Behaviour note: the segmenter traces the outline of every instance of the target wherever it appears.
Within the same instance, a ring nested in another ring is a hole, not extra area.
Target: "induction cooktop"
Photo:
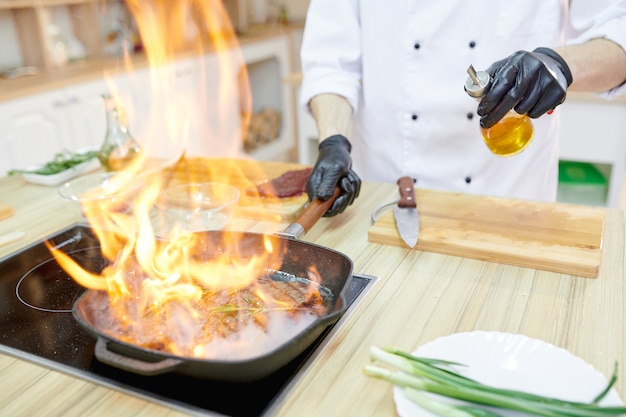
[[[252,382],[234,383],[201,379],[175,374],[144,376],[118,369],[99,362],[94,356],[95,341],[79,327],[71,313],[74,302],[85,290],[64,272],[50,253],[44,241],[69,254],[84,268],[93,272],[100,272],[105,265],[99,249],[99,242],[87,225],[75,224],[6,258],[0,259],[0,351],[25,360],[186,412],[192,415],[241,417],[246,416],[268,416],[273,414],[300,375],[315,359],[316,353],[336,327],[340,326],[358,302],[369,290],[377,277],[354,274],[346,294],[348,310],[334,326],[330,326],[310,347],[287,365],[265,378]],[[233,391],[242,395],[247,401],[231,401]]]

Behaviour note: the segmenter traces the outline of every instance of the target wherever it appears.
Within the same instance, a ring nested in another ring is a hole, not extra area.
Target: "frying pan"
[[[320,285],[326,290],[328,312],[272,350],[242,359],[227,360],[186,357],[146,348],[114,338],[95,326],[94,319],[99,314],[98,307],[108,295],[103,291],[89,289],[75,302],[72,312],[79,325],[96,340],[94,355],[100,362],[127,371],[143,375],[157,375],[170,372],[194,377],[234,382],[249,382],[265,377],[287,364],[310,346],[323,332],[327,327],[337,322],[347,309],[345,295],[352,277],[353,264],[350,258],[339,252],[311,243],[300,241],[296,238],[307,232],[328,209],[338,194],[337,189],[335,196],[327,201],[315,200],[307,206],[299,217],[282,232],[276,234],[278,239],[287,247],[279,271],[281,276],[307,277],[307,271],[311,265],[316,267],[321,277]],[[202,231],[204,241],[213,248],[222,241],[232,242],[235,233],[239,253],[253,255],[264,251],[263,241],[264,235],[258,233],[219,231]]]

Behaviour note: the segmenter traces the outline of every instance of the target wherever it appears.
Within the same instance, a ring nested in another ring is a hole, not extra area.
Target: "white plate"
[[[100,167],[100,161],[96,158],[92,159],[55,174],[48,175],[32,174],[22,174],[23,178],[28,182],[41,185],[53,186],[61,184],[73,178],[95,170]],[[28,170],[34,170],[39,168],[42,166],[38,166],[34,167],[29,167]]]
[[[587,363],[566,350],[543,341],[527,337],[523,335],[496,332],[476,331],[468,333],[459,333],[436,339],[419,347],[413,354],[417,356],[454,361],[468,366],[455,368],[463,375],[489,385],[524,391],[571,401],[588,402],[597,396],[606,386],[608,379]],[[406,398],[399,387],[394,387],[394,398],[398,414],[402,417],[437,417]],[[600,404],[604,406],[624,405],[616,392],[613,388]],[[527,416],[527,414],[505,410],[497,410],[504,417]]]

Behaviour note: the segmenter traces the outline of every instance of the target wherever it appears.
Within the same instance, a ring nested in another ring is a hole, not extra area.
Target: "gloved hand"
[[[317,197],[325,201],[332,197],[337,186],[339,186],[341,192],[330,208],[323,217],[331,217],[343,212],[347,206],[351,205],[358,196],[360,191],[361,181],[357,174],[351,169],[352,161],[350,156],[351,144],[343,135],[333,135],[320,143],[318,157],[307,183],[306,188],[310,202]]]
[[[480,124],[482,128],[490,128],[500,120],[513,108],[517,113],[526,114],[532,118],[536,118],[553,109],[565,100],[567,88],[572,84],[572,77],[569,67],[562,57],[553,50],[548,48],[537,48],[533,52],[519,51],[500,61],[495,62],[486,70],[492,78],[492,83],[490,89],[483,97],[478,105],[477,112],[481,117]]]

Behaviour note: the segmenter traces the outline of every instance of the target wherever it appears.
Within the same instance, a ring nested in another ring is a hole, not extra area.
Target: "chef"
[[[326,215],[331,216],[340,213],[358,197],[361,180],[392,182],[405,175],[412,177],[418,187],[544,201],[555,201],[558,181],[559,105],[565,99],[567,91],[597,92],[608,99],[624,92],[626,77],[626,0],[511,0],[507,1],[473,0],[420,1],[416,0],[311,0],[305,24],[301,54],[303,77],[300,102],[314,117],[320,138],[318,158],[307,186],[309,198],[329,199],[338,184],[342,192]],[[511,109],[531,117],[534,125],[534,138],[526,150],[512,157],[495,156],[483,143],[480,127],[492,127]],[[488,72],[492,78],[491,88],[479,102],[464,91],[469,65]]]

